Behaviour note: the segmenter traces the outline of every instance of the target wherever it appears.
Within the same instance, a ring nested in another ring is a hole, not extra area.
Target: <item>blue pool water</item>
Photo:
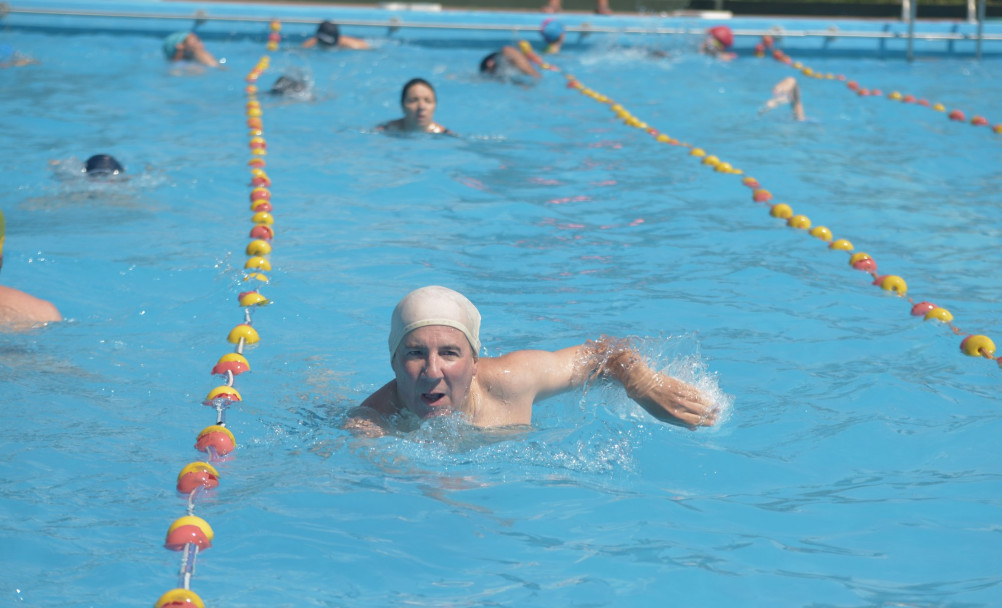
[[[264,85],[293,67],[313,75],[317,100],[294,103],[262,98],[277,231],[268,306],[253,313],[262,341],[247,351],[253,370],[236,381],[244,400],[227,415],[240,449],[219,467],[223,485],[196,506],[216,532],[215,546],[200,556],[192,586],[210,606],[766,606],[996,606],[1000,580],[1000,371],[994,362],[963,356],[949,327],[911,317],[909,302],[877,288],[840,253],[771,217],[741,183],[615,119],[607,107],[570,90],[556,73],[529,89],[481,81],[474,68],[498,40],[486,34],[478,44],[436,46],[374,37],[370,53],[274,52]],[[263,53],[260,39],[213,40],[230,69],[211,73],[178,72],[163,65],[156,37],[105,33],[76,35],[12,30],[2,40],[41,62],[1,72],[0,197],[8,223],[3,282],[55,302],[68,321],[29,333],[0,333],[2,575],[5,606],[150,605],[177,582],[178,555],[162,548],[167,527],[186,510],[173,482],[182,465],[200,458],[193,437],[216,416],[199,402],[217,382],[208,374],[243,315],[236,303],[250,222],[243,77]],[[794,123],[783,110],[757,114],[775,82],[793,72],[769,59],[714,63],[673,41],[652,38],[627,46],[594,40],[559,57],[555,63],[661,130],[716,154],[757,178],[777,197],[875,257],[882,272],[905,277],[914,301],[930,300],[953,311],[957,328],[999,339],[1000,137],[921,107],[856,97],[838,82],[801,80],[809,123]],[[486,352],[564,347],[604,333],[635,337],[651,361],[712,391],[728,411],[720,427],[693,433],[651,421],[614,387],[599,385],[540,404],[531,430],[484,433],[441,419],[409,435],[355,440],[338,428],[344,412],[390,378],[385,342],[390,309],[404,292],[430,282],[460,288],[481,308]],[[916,61],[811,57],[813,67],[1001,120],[1002,79],[998,62],[936,57]],[[460,134],[458,138],[391,138],[372,132],[376,123],[398,116],[399,87],[411,76],[425,76],[439,89],[438,120]],[[127,167],[127,182],[88,183],[73,168],[97,151],[112,153]],[[674,51],[668,59],[650,57],[645,45]]]

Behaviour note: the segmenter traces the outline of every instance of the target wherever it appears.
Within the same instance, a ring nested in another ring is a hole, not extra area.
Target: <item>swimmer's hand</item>
[[[352,435],[357,437],[374,438],[383,437],[386,433],[384,417],[378,412],[368,407],[359,406],[349,411],[348,416],[344,423],[342,424],[342,428],[349,431]]]
[[[651,370],[635,350],[626,350],[611,357],[606,366],[607,372],[620,380],[630,397],[658,420],[693,430],[700,426],[713,426],[717,420],[718,410],[709,398],[695,387],[685,382]]]

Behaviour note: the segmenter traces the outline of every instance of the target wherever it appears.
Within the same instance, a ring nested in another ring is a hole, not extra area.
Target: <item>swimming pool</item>
[[[824,244],[768,215],[737,176],[718,174],[680,147],[661,144],[550,74],[532,89],[480,81],[474,67],[499,38],[486,33],[479,42],[436,45],[380,38],[370,53],[274,52],[265,85],[291,67],[313,74],[317,102],[263,101],[277,231],[268,306],[253,313],[262,341],[247,350],[253,371],[238,378],[243,400],[227,417],[241,447],[220,469],[223,485],[196,508],[217,533],[214,546],[200,557],[192,587],[212,606],[840,605],[994,605],[999,592],[999,368],[993,362],[964,356],[948,327],[910,316],[908,301],[883,291]],[[155,37],[115,33],[77,34],[13,29],[2,40],[42,63],[3,72],[0,189],[8,226],[3,281],[55,302],[69,321],[30,333],[0,334],[0,393],[7,408],[2,432],[4,591],[9,602],[32,607],[151,603],[177,581],[178,555],[162,548],[166,528],[185,510],[172,485],[180,467],[201,455],[190,446],[215,413],[199,404],[216,382],[208,373],[243,314],[236,304],[249,222],[244,76],[264,52],[251,36],[209,41],[231,68],[223,72],[177,74],[163,65]],[[554,62],[659,129],[729,160],[795,207],[908,281],[909,296],[948,307],[958,328],[999,338],[999,136],[920,107],[853,95],[839,82],[802,80],[808,123],[757,110],[789,68],[763,58],[720,64],[683,51],[681,43],[650,37],[649,46],[677,52],[667,59],[597,37]],[[720,428],[693,433],[651,422],[616,390],[601,386],[540,404],[533,429],[514,434],[474,432],[443,420],[408,436],[353,441],[338,428],[343,413],[390,377],[384,342],[390,311],[403,292],[429,282],[461,288],[481,308],[487,352],[566,346],[603,333],[637,336],[648,356],[682,375],[716,385],[734,403]],[[811,56],[812,67],[998,118],[1002,88],[997,61],[937,58],[915,62]],[[399,86],[415,74],[429,78],[439,90],[438,120],[460,134],[458,138],[389,138],[372,132],[373,125],[398,115]],[[117,184],[87,182],[72,169],[97,151],[115,154],[130,178]]]

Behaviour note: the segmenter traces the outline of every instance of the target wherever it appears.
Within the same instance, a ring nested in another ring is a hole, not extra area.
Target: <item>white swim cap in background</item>
[[[394,354],[399,344],[408,333],[420,327],[432,325],[448,326],[459,330],[465,335],[473,349],[474,356],[479,356],[480,348],[479,332],[481,317],[478,311],[471,301],[457,291],[441,286],[426,286],[408,293],[397,305],[392,314],[389,341],[390,354]]]

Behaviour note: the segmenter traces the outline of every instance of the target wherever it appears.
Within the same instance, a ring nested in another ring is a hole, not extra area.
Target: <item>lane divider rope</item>
[[[791,206],[785,203],[770,203],[774,196],[753,177],[744,176],[741,183],[751,189],[753,202],[768,204],[771,217],[784,220],[788,227],[803,231],[827,244],[830,250],[847,252],[850,256],[849,265],[853,268],[870,274],[874,285],[903,298],[911,304],[911,315],[922,317],[924,321],[934,320],[947,325],[955,335],[965,335],[960,345],[960,351],[969,356],[986,358],[995,362],[1002,370],[1002,356],[997,356],[994,342],[985,335],[967,333],[953,324],[953,316],[949,310],[927,301],[916,302],[906,295],[908,290],[907,284],[902,277],[895,275],[878,275],[876,261],[866,253],[856,252],[852,243],[844,238],[835,239],[832,232],[827,226],[812,226],[811,220],[804,214],[795,214]],[[517,45],[528,59],[544,70],[562,73],[567,81],[567,87],[607,106],[625,125],[642,130],[652,136],[658,142],[687,149],[689,155],[720,174],[744,175],[743,171],[698,147],[681,141],[649,125],[632,114],[621,104],[597,91],[588,87],[579,79],[546,61],[534,51],[528,41],[522,40]]]
[[[805,77],[820,80],[834,80],[845,82],[847,89],[855,93],[860,97],[884,97],[883,91],[878,88],[863,87],[855,80],[847,80],[846,75],[836,75],[815,70],[800,61],[795,61],[783,51],[775,46],[774,38],[767,35],[755,46],[755,55],[760,58],[770,54],[774,60],[798,71]],[[949,120],[969,124],[973,126],[988,126],[990,131],[1002,135],[1002,122],[991,126],[990,122],[983,114],[974,115],[968,122],[965,111],[958,109],[948,111],[945,105],[938,102],[934,103],[924,98],[919,98],[911,94],[903,94],[897,91],[893,91],[885,96],[887,100],[908,104],[913,104],[939,112],[945,113]]]
[[[257,343],[260,338],[252,323],[252,309],[270,303],[258,290],[269,282],[271,243],[274,236],[274,221],[272,215],[271,181],[264,170],[267,145],[264,138],[261,106],[257,98],[257,79],[269,67],[270,57],[264,54],[246,77],[246,111],[250,140],[251,158],[247,165],[251,167],[250,194],[253,227],[247,247],[243,281],[252,281],[255,287],[238,295],[238,301],[243,310],[243,322],[235,326],[228,334],[227,341],[235,345],[234,352],[223,354],[210,373],[224,377],[224,383],[210,390],[202,403],[216,411],[215,423],[201,430],[196,439],[195,448],[206,455],[206,460],[192,462],[183,467],[177,477],[176,487],[179,494],[186,497],[186,514],[173,522],[167,531],[165,547],[182,553],[177,587],[167,591],[155,603],[153,608],[204,608],[204,601],[190,588],[198,555],[211,547],[215,535],[208,522],[195,514],[196,501],[201,495],[219,487],[220,474],[213,464],[227,461],[237,446],[236,438],[226,425],[226,412],[234,404],[243,400],[234,384],[236,376],[250,370],[250,364],[244,354],[245,347]],[[273,51],[279,47],[281,24],[272,20],[266,49]]]

